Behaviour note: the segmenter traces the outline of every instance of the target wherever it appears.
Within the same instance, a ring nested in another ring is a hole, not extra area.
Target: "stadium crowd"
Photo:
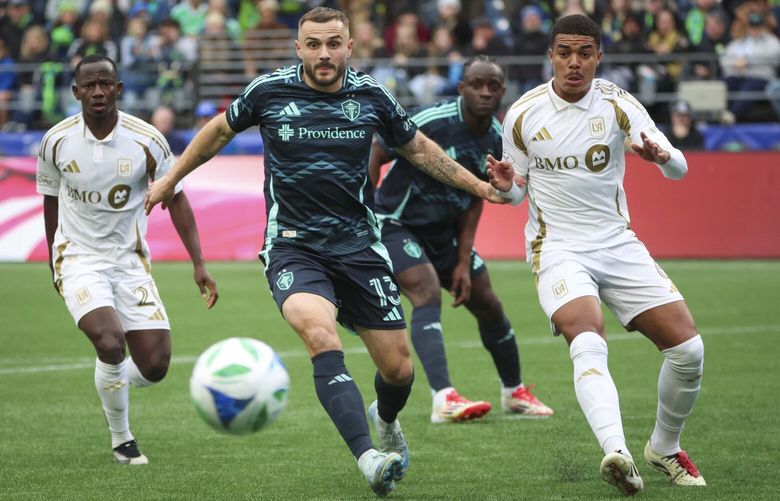
[[[44,129],[79,109],[71,92],[72,70],[82,57],[100,52],[118,61],[124,86],[121,109],[148,119],[158,107],[166,107],[178,127],[192,128],[196,121],[225,108],[232,98],[255,76],[296,60],[291,41],[300,15],[318,4],[339,8],[349,13],[355,43],[351,65],[370,73],[407,104],[429,103],[443,96],[455,94],[465,58],[478,54],[494,55],[508,71],[507,103],[552,76],[546,54],[549,27],[560,14],[586,13],[603,27],[605,61],[599,73],[637,95],[658,122],[669,122],[679,82],[692,80],[723,81],[729,93],[728,109],[707,119],[724,123],[777,121],[769,102],[780,116],[780,47],[778,21],[780,0],[429,0],[423,1],[307,0],[0,0],[0,127],[7,131]],[[683,103],[674,103],[677,110],[691,109]]]

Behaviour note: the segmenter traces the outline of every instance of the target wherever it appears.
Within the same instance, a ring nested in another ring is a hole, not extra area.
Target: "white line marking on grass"
[[[94,368],[94,358],[82,358],[78,362],[21,367],[14,367],[0,368],[0,375],[7,375],[87,369]],[[729,335],[770,334],[780,332],[780,325],[761,325],[704,329],[699,329],[705,339],[712,336]],[[551,335],[547,337],[527,339],[519,336],[518,341],[519,346],[545,345],[566,342],[562,339]],[[644,336],[637,332],[629,333],[620,333],[608,334],[608,341],[621,341],[646,340]],[[446,347],[464,349],[482,348],[482,343],[478,341],[449,342]],[[309,355],[305,350],[279,351],[279,356],[283,359],[305,357]],[[190,364],[196,362],[197,356],[187,355],[171,357],[171,364]],[[345,354],[367,354],[367,350],[363,346],[344,349]],[[13,363],[13,360],[6,359],[0,363]]]

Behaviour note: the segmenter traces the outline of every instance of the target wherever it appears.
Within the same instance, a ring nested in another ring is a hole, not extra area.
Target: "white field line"
[[[62,363],[42,365],[0,368],[0,376],[7,375],[87,369],[94,369],[94,358],[81,358],[71,363]],[[733,335],[771,334],[780,332],[780,325],[772,324],[768,325],[760,325],[706,329],[700,329],[705,339],[712,336]],[[519,346],[545,345],[558,343],[563,345],[564,340],[550,335],[549,337],[526,339],[519,337],[518,342]],[[624,332],[607,335],[609,342],[623,341],[644,340],[644,336],[636,332],[631,333]],[[481,342],[476,340],[447,343],[447,349],[467,349],[482,348]],[[193,364],[198,356],[186,355],[172,357],[171,364]],[[304,357],[309,355],[304,350],[277,352],[282,359]],[[343,350],[348,354],[367,354],[367,350],[363,347],[356,347]],[[16,363],[11,359],[0,360],[0,364]]]

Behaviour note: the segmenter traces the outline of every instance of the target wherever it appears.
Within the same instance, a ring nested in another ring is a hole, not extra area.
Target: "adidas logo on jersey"
[[[397,321],[402,319],[401,315],[395,306],[394,306],[390,312],[382,319],[387,322]]]
[[[331,385],[339,383],[351,381],[354,380],[347,374],[343,373],[336,376],[329,381],[328,385]]]
[[[283,110],[279,112],[279,116],[297,117],[301,117],[301,113],[294,101],[291,101],[288,105],[283,108]]]
[[[532,141],[539,141],[552,140],[552,138],[548,131],[547,131],[546,127],[544,127],[533,137]]]
[[[80,173],[80,169],[74,159],[63,169],[63,172],[76,173]]]

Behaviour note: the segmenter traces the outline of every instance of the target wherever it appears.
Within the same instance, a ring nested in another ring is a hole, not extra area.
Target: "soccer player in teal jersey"
[[[416,168],[405,157],[396,158],[375,195],[375,211],[382,224],[382,241],[390,254],[394,272],[402,291],[412,303],[411,340],[424,368],[433,396],[431,421],[435,423],[460,422],[482,417],[493,408],[489,402],[467,400],[455,390],[450,380],[441,326],[441,287],[447,288],[454,297],[453,307],[463,305],[476,317],[482,343],[492,357],[502,384],[501,400],[503,411],[530,416],[550,416],[554,412],[541,402],[521,382],[519,356],[513,329],[492,289],[485,264],[473,248],[477,226],[483,207],[482,199],[442,183]],[[502,150],[501,126],[494,116],[503,98],[505,76],[502,68],[487,56],[478,56],[466,62],[458,99],[441,101],[425,107],[411,116],[414,123],[449,155],[481,178],[486,179],[486,158],[488,154],[500,157]],[[378,140],[374,144],[369,169],[372,180],[378,179],[380,167],[396,156]]]
[[[443,181],[494,202],[502,201],[493,188],[445,155],[437,145],[421,133],[389,92],[370,77],[346,66],[352,48],[347,17],[341,11],[319,7],[301,17],[295,48],[302,63],[256,78],[223,114],[212,119],[195,137],[170,173],[154,183],[147,198],[147,212],[160,202],[166,204],[177,181],[219,152],[238,132],[259,125],[265,151],[266,234],[261,256],[271,291],[284,318],[303,340],[312,360],[315,389],[319,399],[358,463],[359,468],[376,494],[387,495],[406,472],[409,454],[397,417],[410,394],[413,373],[399,293],[374,215],[364,202],[371,189],[366,171],[374,132],[421,169]],[[342,345],[337,330],[337,321],[360,336],[378,369],[374,381],[378,400],[368,409],[381,441],[377,449],[371,441],[361,395],[345,365]]]

